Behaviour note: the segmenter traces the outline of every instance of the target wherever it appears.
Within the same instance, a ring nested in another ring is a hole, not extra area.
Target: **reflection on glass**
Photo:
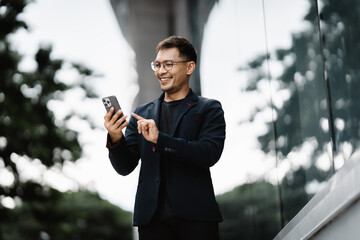
[[[279,220],[280,216],[279,201],[277,191],[277,186],[263,180],[259,180],[254,182],[240,185],[232,191],[219,196],[218,199],[225,221],[220,225],[221,237],[222,240],[240,239],[273,239],[276,234],[280,231],[281,227]]]
[[[234,186],[238,186],[233,190],[217,197],[225,220],[220,226],[221,234],[221,239],[272,239],[281,228],[280,215],[280,206],[277,183],[274,141],[271,135],[273,129],[266,124],[273,122],[270,97],[270,86],[267,76],[268,68],[263,56],[265,52],[265,34],[264,29],[263,6],[261,0],[250,1],[240,0],[221,0],[214,8],[211,13],[205,29],[202,49],[200,74],[201,78],[202,94],[220,100],[224,108],[227,126],[227,137],[224,152],[218,166],[221,170],[216,168],[212,170],[214,183],[225,182],[230,191]],[[260,149],[258,138],[266,132],[269,133],[269,140],[273,145],[270,152],[265,152]],[[217,170],[223,172],[220,180],[216,179]],[[215,190],[220,188],[215,185]]]
[[[326,124],[328,119],[322,57],[321,53],[316,4],[306,0],[291,1],[291,5],[285,0],[277,0],[270,3],[265,2],[265,10],[267,41],[269,56],[269,62],[273,107],[276,114],[275,119],[275,131],[279,178],[281,182],[281,194],[283,224],[289,222],[294,216],[309,200],[315,194],[320,190],[321,184],[331,176],[333,172],[331,155],[327,150],[330,140],[329,131]],[[279,6],[286,6],[286,12],[293,16],[300,16],[291,22],[286,16],[279,15]],[[283,25],[289,25],[286,29]],[[263,146],[264,151],[267,148]]]
[[[319,0],[321,19],[321,27],[325,59],[325,67],[329,83],[329,91],[331,94],[331,108],[333,115],[334,139],[335,145],[335,166],[338,170],[346,161],[350,159],[354,152],[359,151],[360,147],[360,128],[359,123],[360,113],[360,109],[359,105],[360,101],[359,95],[360,83],[360,62],[359,58],[360,48],[360,27],[359,29],[360,18],[357,10],[360,6],[360,0],[348,0],[346,3],[338,1],[329,1]]]
[[[346,162],[359,147],[359,126],[360,110],[357,95],[360,73],[359,55],[360,47],[359,15],[347,8],[359,8],[360,0],[351,0],[351,5],[335,1],[297,0],[258,0],[254,1],[236,0],[220,0],[211,13],[205,32],[201,60],[202,93],[221,100],[224,108],[227,124],[227,140],[222,158],[222,166],[230,179],[226,184],[238,186],[233,190],[218,196],[219,204],[224,214],[225,221],[221,226],[222,239],[271,239],[278,230],[291,220],[320,189],[341,165]],[[263,230],[260,236],[258,229]]]

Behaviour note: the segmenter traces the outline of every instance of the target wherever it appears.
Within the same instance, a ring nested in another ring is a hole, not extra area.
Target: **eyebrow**
[[[176,61],[171,59],[167,59],[163,61],[161,61],[161,62],[172,61]],[[160,61],[159,60],[155,60],[155,62],[160,62]]]

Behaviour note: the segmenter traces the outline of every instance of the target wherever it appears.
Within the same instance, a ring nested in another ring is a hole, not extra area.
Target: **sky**
[[[70,108],[89,113],[100,129],[93,130],[83,123],[74,121],[70,127],[80,131],[80,141],[84,146],[84,156],[74,164],[69,162],[61,169],[54,169],[47,171],[37,162],[22,158],[16,160],[22,168],[21,172],[24,178],[39,178],[63,191],[77,189],[74,180],[98,192],[104,198],[126,210],[133,210],[139,167],[132,173],[125,177],[118,175],[113,169],[107,156],[106,144],[106,132],[103,126],[103,118],[105,111],[100,98],[103,96],[116,95],[125,113],[130,114],[132,102],[138,90],[134,52],[126,41],[119,27],[109,2],[105,0],[37,0],[26,8],[21,17],[29,24],[30,31],[21,30],[13,36],[14,47],[27,56],[21,64],[23,70],[35,68],[32,57],[40,45],[51,45],[53,50],[52,58],[60,58],[73,62],[79,62],[104,75],[94,84],[100,97],[96,101],[82,102],[76,91],[70,93],[62,104],[54,102],[48,105],[60,119]],[[239,184],[253,180],[267,172],[269,180],[276,181],[275,159],[264,154],[260,149],[256,137],[266,131],[265,122],[271,120],[271,112],[266,112],[259,116],[254,123],[238,123],[247,119],[256,106],[263,106],[269,103],[269,86],[264,82],[260,88],[264,90],[257,95],[245,94],[247,75],[237,70],[258,54],[263,53],[266,49],[264,38],[264,26],[261,1],[245,1],[223,0],[214,7],[205,26],[204,37],[200,59],[202,66],[200,70],[203,96],[220,100],[224,108],[227,127],[227,137],[223,154],[219,162],[211,169],[215,193],[220,194],[231,190]],[[278,16],[278,8],[294,9],[305,8],[304,1],[275,0],[268,8],[267,22],[272,26],[269,44],[271,48],[291,46],[291,33],[305,27],[297,24],[302,16],[300,11],[283,11],[281,17]],[[59,77],[72,79],[72,73],[64,70]],[[218,47],[221,42],[227,42],[222,47]],[[243,29],[235,32],[234,29]],[[281,28],[275,27],[281,24]]]
[[[54,169],[47,171],[36,161],[20,158],[16,160],[22,171],[23,179],[40,179],[63,191],[77,189],[77,185],[74,180],[91,189],[98,191],[102,197],[127,210],[132,211],[137,181],[137,173],[138,169],[126,177],[119,176],[112,168],[105,149],[106,140],[106,133],[103,123],[105,111],[101,101],[101,97],[116,95],[125,113],[130,114],[132,101],[136,94],[138,88],[136,84],[136,73],[134,69],[134,53],[124,38],[117,22],[109,1],[99,0],[38,0],[28,5],[21,17],[30,26],[30,31],[20,30],[12,38],[14,47],[26,56],[20,66],[22,70],[30,70],[36,67],[33,57],[39,46],[53,46],[52,58],[60,58],[72,62],[82,63],[103,76],[93,83],[100,98],[93,101],[83,102],[78,92],[74,91],[67,95],[64,103],[53,102],[48,105],[60,120],[66,113],[71,108],[79,112],[87,112],[99,128],[95,130],[90,129],[86,124],[74,121],[70,127],[80,132],[80,142],[83,146],[84,156],[74,164],[66,163],[63,169]],[[75,76],[71,72],[66,70],[56,76],[67,81]]]

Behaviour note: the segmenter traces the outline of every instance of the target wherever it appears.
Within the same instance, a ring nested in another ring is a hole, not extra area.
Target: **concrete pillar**
[[[159,86],[150,67],[150,62],[155,59],[155,46],[162,40],[171,35],[179,35],[188,38],[193,44],[197,50],[200,57],[201,45],[204,27],[210,12],[216,0],[110,0],[122,32],[136,53],[136,67],[138,74],[138,81],[140,89],[139,93],[135,100],[134,105],[145,103],[154,99],[160,95],[161,91]],[[190,81],[190,86],[196,93],[201,94],[200,87],[199,67],[201,63],[199,62],[197,68]]]

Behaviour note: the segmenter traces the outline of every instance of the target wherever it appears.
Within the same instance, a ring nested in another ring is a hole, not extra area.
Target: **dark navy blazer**
[[[125,138],[122,138],[119,144],[113,147],[109,147],[109,157],[114,168],[120,175],[127,175],[133,171],[141,158],[141,165],[138,185],[135,204],[133,224],[138,227],[149,223],[157,208],[160,180],[160,155],[165,154],[169,155],[168,169],[166,177],[168,197],[173,215],[184,219],[221,222],[222,217],[215,199],[213,187],[209,168],[219,160],[224,146],[225,134],[225,125],[224,114],[221,105],[218,101],[198,96],[190,90],[186,97],[179,107],[173,122],[172,130],[170,135],[160,132],[156,145],[146,140],[137,130],[137,120],[132,117],[125,133]],[[136,107],[135,113],[147,119],[153,119],[159,128],[160,107],[164,97],[163,93],[158,100]]]

